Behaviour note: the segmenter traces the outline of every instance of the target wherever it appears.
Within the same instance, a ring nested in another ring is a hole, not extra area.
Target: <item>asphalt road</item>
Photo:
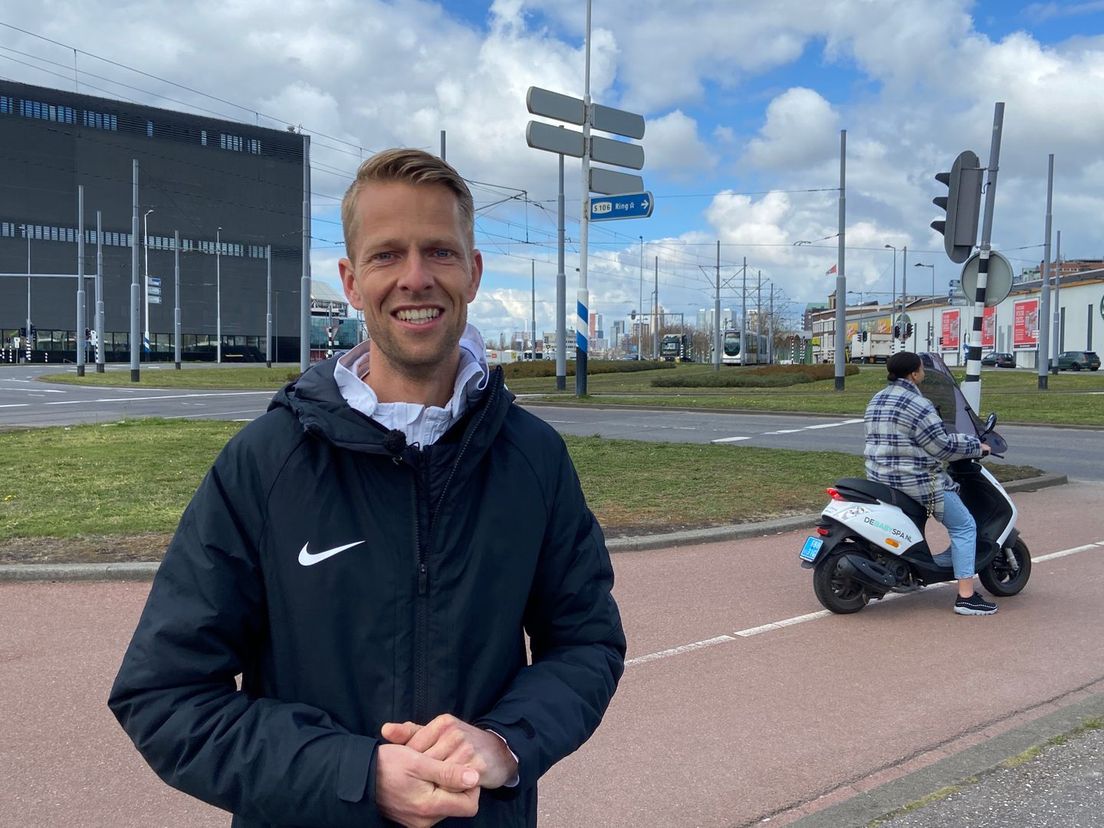
[[[801,450],[832,450],[861,453],[864,441],[861,419],[835,416],[730,413],[536,405],[521,402],[564,434],[659,441],[744,445]],[[40,366],[0,366],[0,426],[40,426],[108,422],[127,417],[251,420],[265,411],[272,391],[195,391],[76,386],[42,383],[33,379],[42,373],[56,372],[58,367]],[[1002,426],[998,429],[1011,445],[1005,462],[1032,466],[1076,480],[1104,481],[1104,430],[1042,427]],[[161,364],[143,368],[144,375],[173,368],[169,365]]]
[[[1104,484],[1078,484],[1016,495],[1021,530],[1034,555],[1033,578],[1021,595],[1001,600],[999,614],[983,619],[953,615],[951,589],[933,588],[873,604],[856,615],[836,616],[822,611],[796,555],[807,530],[696,546],[615,554],[616,590],[629,641],[629,662],[618,693],[596,737],[549,772],[541,783],[540,824],[545,827],[673,825],[706,828],[792,824],[985,745],[1078,701],[1104,694],[1104,638],[1099,635],[1099,598],[1104,582]],[[143,583],[0,583],[0,733],[0,763],[5,768],[0,825],[214,826],[227,824],[227,816],[158,783],[105,710],[105,696],[149,587]],[[1087,799],[1077,822],[1023,822],[1027,825],[1095,825],[1097,799]],[[966,819],[915,824],[987,824]],[[835,820],[822,825],[866,824]]]

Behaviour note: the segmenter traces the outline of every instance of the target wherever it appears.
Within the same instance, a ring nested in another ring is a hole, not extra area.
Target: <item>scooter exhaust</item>
[[[841,556],[837,564],[836,572],[839,576],[851,578],[882,593],[892,589],[896,584],[896,578],[884,567],[858,554],[849,553]]]

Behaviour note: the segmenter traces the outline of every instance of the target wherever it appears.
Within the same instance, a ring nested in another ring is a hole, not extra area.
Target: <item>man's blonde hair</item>
[[[453,192],[457,199],[462,224],[466,234],[469,252],[474,248],[474,206],[472,194],[465,182],[455,169],[440,158],[422,150],[406,148],[395,148],[379,152],[361,164],[354,180],[347,190],[342,200],[341,211],[344,238],[348,257],[353,260],[357,202],[361,190],[366,184],[396,182],[414,185],[429,184],[441,184]]]

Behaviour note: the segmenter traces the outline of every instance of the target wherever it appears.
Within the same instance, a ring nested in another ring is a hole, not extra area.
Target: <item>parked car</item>
[[[1059,353],[1057,360],[1058,369],[1078,371],[1085,369],[1095,371],[1099,370],[1101,363],[1099,356],[1093,351],[1067,351]]]
[[[1014,354],[1010,353],[996,352],[989,352],[982,357],[981,362],[982,366],[1009,368],[1016,368],[1016,360]]]

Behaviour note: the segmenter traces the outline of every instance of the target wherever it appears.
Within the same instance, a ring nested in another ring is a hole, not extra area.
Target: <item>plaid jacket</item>
[[[927,506],[938,520],[943,520],[943,490],[956,490],[957,486],[944,470],[944,463],[951,460],[981,456],[981,441],[975,436],[947,431],[932,402],[922,395],[914,384],[907,380],[895,380],[874,395],[864,414],[866,440],[864,452],[866,474],[868,478],[900,490]]]

